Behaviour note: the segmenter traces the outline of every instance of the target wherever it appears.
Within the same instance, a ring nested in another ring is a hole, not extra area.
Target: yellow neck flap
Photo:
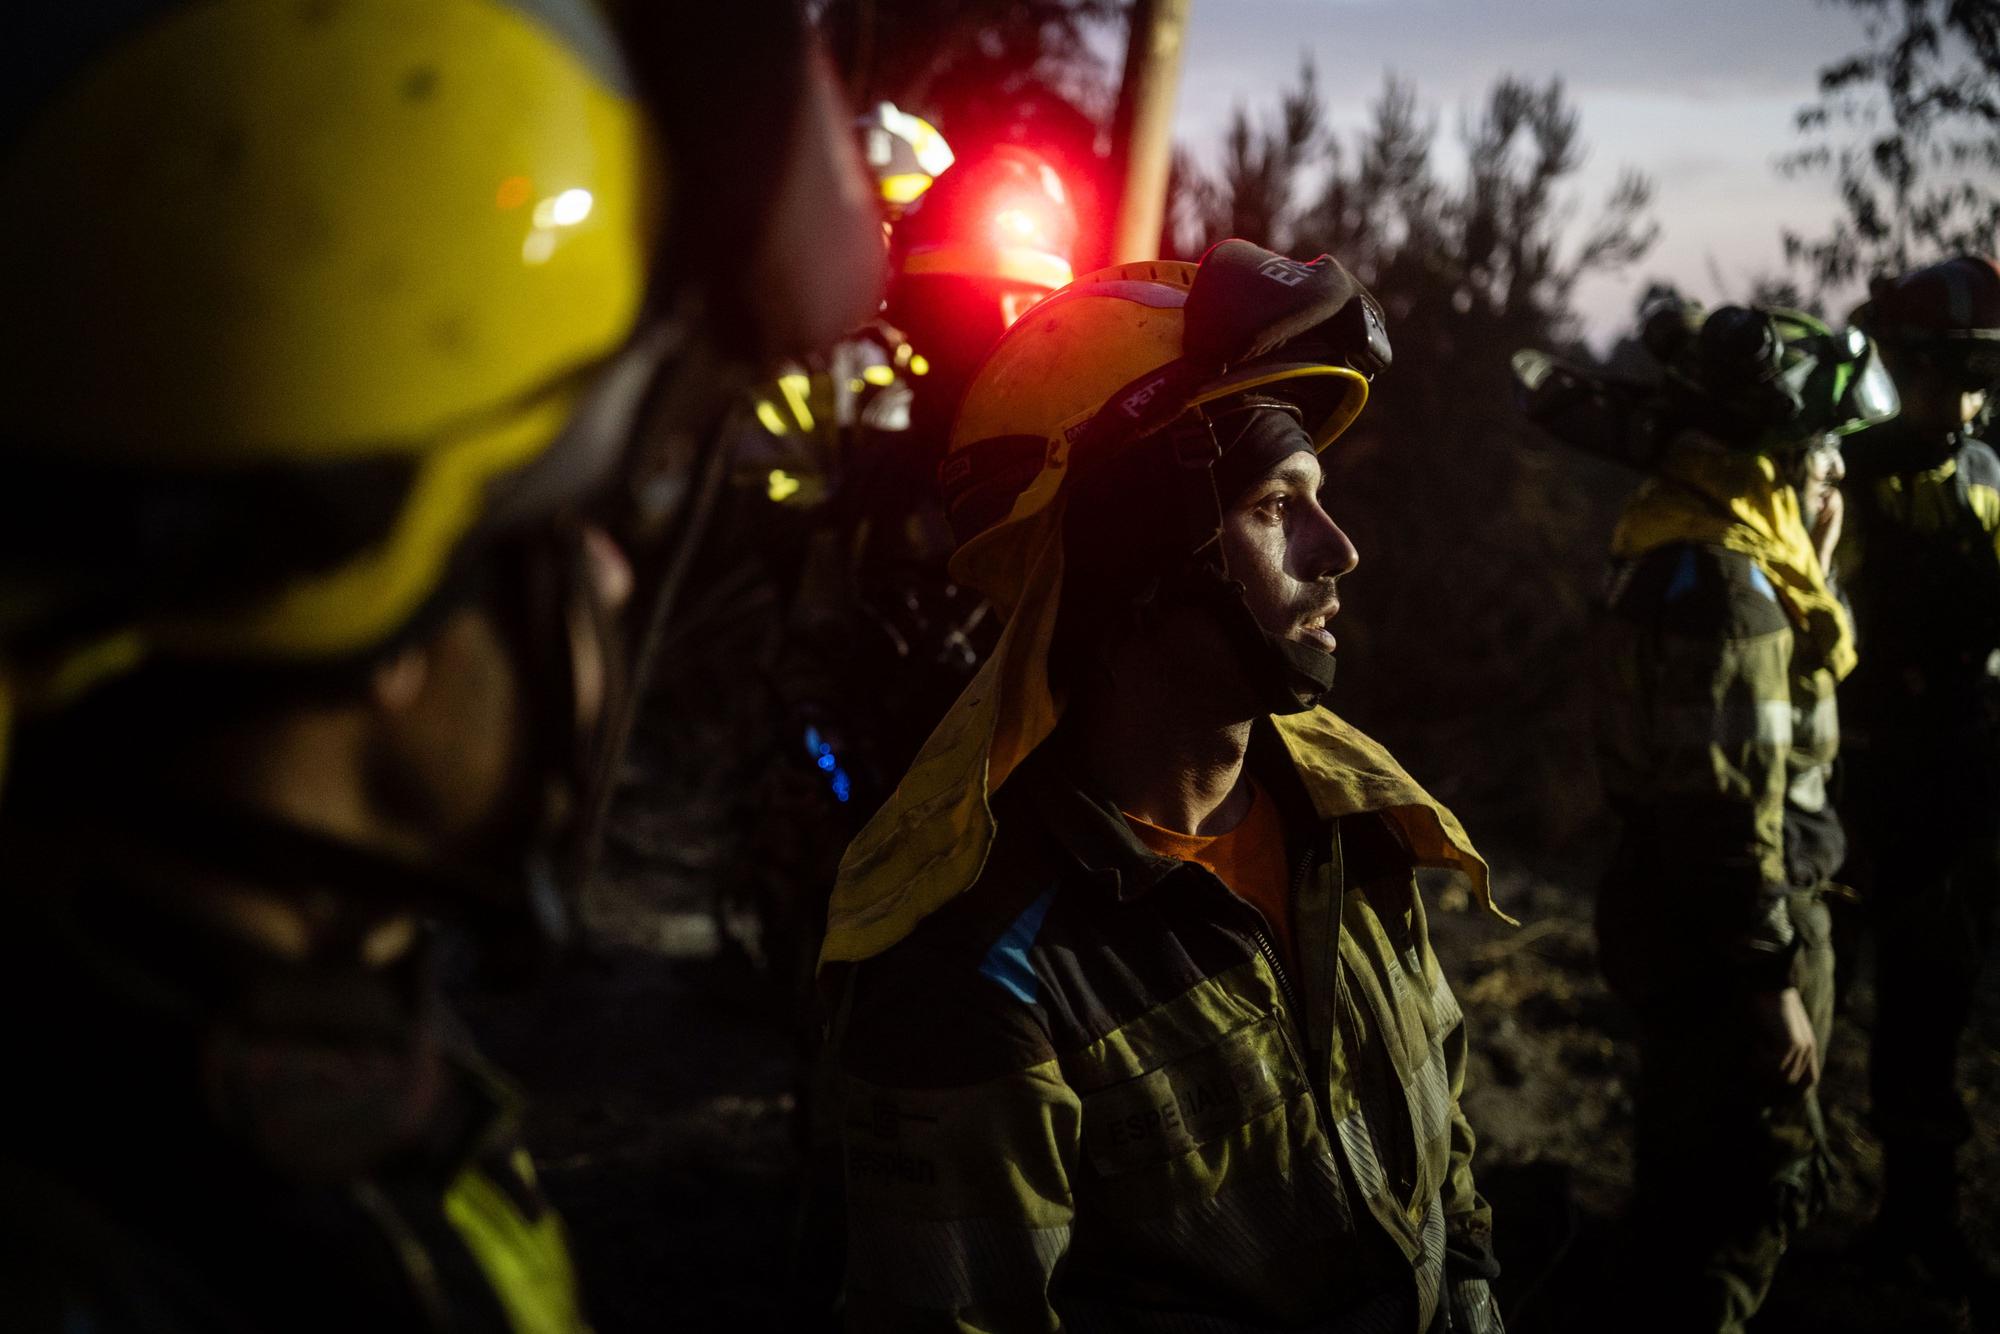
[[[1733,452],[1706,441],[1687,438],[1670,449],[1660,476],[1646,480],[1628,503],[1613,537],[1612,554],[1619,559],[1634,559],[1660,547],[1683,543],[1720,547],[1750,557],[1768,577],[1808,653],[1840,680],[1853,670],[1857,658],[1849,612],[1831,592],[1803,520],[1794,489],[1779,479],[1774,462],[1765,455]]]

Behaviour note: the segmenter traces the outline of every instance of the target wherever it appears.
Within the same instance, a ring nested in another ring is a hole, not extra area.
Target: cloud
[[[1812,0],[1682,0],[1669,4],[1628,0],[1281,0],[1195,0],[1187,56],[1190,85],[1258,76],[1248,87],[1267,89],[1290,76],[1302,52],[1312,53],[1332,94],[1370,95],[1390,68],[1412,78],[1428,96],[1452,102],[1478,93],[1500,72],[1540,78],[1559,73],[1577,90],[1655,91],[1688,97],[1785,92],[1808,98],[1818,68],[1862,45],[1860,21],[1851,11]]]
[[[1692,291],[1712,287],[1709,274],[1718,267],[1730,283],[1780,270],[1779,231],[1787,222],[1812,228],[1837,210],[1830,182],[1779,178],[1774,161],[1797,144],[1792,113],[1814,97],[1818,69],[1864,46],[1861,21],[1851,8],[1819,0],[1508,0],[1194,0],[1177,124],[1180,140],[1211,161],[1235,106],[1264,118],[1275,114],[1278,91],[1292,84],[1302,53],[1314,59],[1332,123],[1342,132],[1358,129],[1388,70],[1413,83],[1422,103],[1441,119],[1440,167],[1461,161],[1455,134],[1461,112],[1477,103],[1501,74],[1562,78],[1580,112],[1589,157],[1577,183],[1587,217],[1621,168],[1634,167],[1654,177],[1663,244],[1636,272],[1593,284],[1580,296],[1590,328],[1601,338],[1629,316],[1631,296],[1649,275],[1666,276]]]

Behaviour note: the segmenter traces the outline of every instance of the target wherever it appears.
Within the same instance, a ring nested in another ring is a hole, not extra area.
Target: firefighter
[[[617,42],[588,3],[369,0],[333,6],[217,0],[50,13],[33,41],[12,44],[0,179],[0,396],[8,421],[0,452],[0,875],[10,905],[0,967],[9,1025],[8,1098],[0,1119],[0,1306],[10,1330],[440,1330],[555,1334],[584,1328],[562,1229],[518,1140],[518,1100],[444,1012],[438,975],[447,927],[494,970],[532,965],[558,943],[569,905],[554,873],[575,863],[625,715],[626,627],[664,614],[648,576],[696,525],[701,422],[748,373],[731,367],[862,313],[795,299],[786,324],[734,327],[727,347],[701,311],[725,293],[650,281],[663,250],[663,170]],[[873,284],[874,220],[840,200],[865,196],[828,77],[799,46],[793,118],[759,239],[729,275],[745,296],[801,244],[799,219],[835,249],[835,287]]]
[[[1876,340],[1902,397],[1901,416],[1856,438],[1849,448],[1851,492],[1838,566],[1854,606],[1863,662],[1841,691],[1848,736],[1847,817],[1857,844],[1851,872],[1863,892],[1876,949],[1876,1010],[1871,1052],[1872,1117],[1884,1149],[1885,1191],[1874,1239],[1891,1253],[1913,1257],[1937,1280],[1962,1293],[1982,1280],[1960,1230],[1955,1154],[1972,1130],[1956,1081],[1955,1062],[1979,973],[1992,941],[1995,887],[2000,881],[2000,458],[1972,434],[2000,377],[2000,270],[1991,258],[1963,256],[1875,283],[1853,320]]]
[[[1823,896],[1845,850],[1827,785],[1840,740],[1833,687],[1855,666],[1855,635],[1821,562],[1835,539],[1837,436],[1894,412],[1894,393],[1865,336],[1791,312],[1727,306],[1712,313],[1672,302],[1648,315],[1644,341],[1665,368],[1664,388],[1644,435],[1659,444],[1651,476],[1627,504],[1614,537],[1603,650],[1602,774],[1625,829],[1598,899],[1599,955],[1609,982],[1637,1014],[1640,1056],[1633,1278],[1649,1291],[1645,1318],[1663,1332],[1740,1331],[1764,1300],[1785,1246],[1822,1203],[1828,1160],[1816,1090],[1831,1019],[1833,959]]]
[[[1148,261],[1098,271],[1057,292],[1003,337],[967,391],[941,475],[959,545],[953,569],[1007,616],[1000,643],[842,863],[822,959],[842,1080],[850,1327],[861,1330],[1496,1329],[1488,1210],[1472,1185],[1470,1129],[1458,1109],[1466,1026],[1429,943],[1413,866],[1453,868],[1488,905],[1486,869],[1458,824],[1378,746],[1319,705],[1332,680],[1337,585],[1357,554],[1321,504],[1319,452],[1353,421],[1390,352],[1376,302],[1329,256],[1305,264],[1231,240],[1195,264]]]

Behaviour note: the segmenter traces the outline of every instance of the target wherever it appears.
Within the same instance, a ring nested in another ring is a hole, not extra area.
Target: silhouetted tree
[[[1967,250],[1990,254],[2000,222],[2000,5],[1994,0],[1828,0],[1864,14],[1867,48],[1820,71],[1818,100],[1797,113],[1798,128],[1813,142],[1780,164],[1787,173],[1831,172],[1838,188],[1842,213],[1818,236],[1785,230],[1786,257],[1804,270],[1809,283],[1823,290]]]
[[[1088,101],[1109,95],[1102,82],[1103,63],[1089,45],[1093,32],[1122,29],[1127,6],[1123,0],[822,0],[811,6],[858,106],[889,98],[910,109],[933,108],[954,98],[954,84],[979,94],[1005,96],[1025,79],[1038,79]],[[1089,108],[1109,119],[1109,103]]]

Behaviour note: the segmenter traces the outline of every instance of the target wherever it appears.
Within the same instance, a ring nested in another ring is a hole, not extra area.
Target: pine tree
[[[2000,228],[2000,14],[2000,0],[1829,0],[1864,14],[1867,48],[1820,71],[1818,100],[1798,113],[1798,127],[1812,142],[1780,164],[1789,174],[1831,173],[1839,193],[1842,211],[1820,235],[1784,232],[1786,255],[1822,292],[1961,252],[1993,253]]]

